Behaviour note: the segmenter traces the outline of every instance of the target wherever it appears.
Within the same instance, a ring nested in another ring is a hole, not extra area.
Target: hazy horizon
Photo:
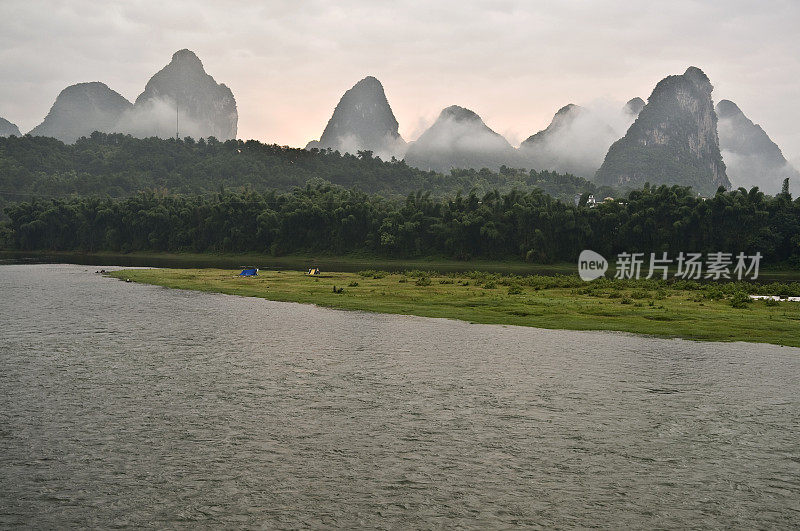
[[[796,53],[800,4],[787,1],[759,2],[697,2],[684,0],[667,5],[630,7],[626,2],[567,2],[556,6],[525,2],[505,2],[369,4],[354,1],[337,4],[275,2],[268,6],[221,6],[210,2],[60,3],[7,1],[0,5],[3,20],[0,93],[0,116],[18,125],[23,134],[40,123],[61,90],[78,82],[101,81],[133,102],[151,76],[169,62],[173,52],[186,47],[197,53],[209,74],[233,90],[239,110],[239,137],[300,147],[320,136],[342,93],[368,74],[381,80],[405,140],[414,140],[444,107],[454,104],[472,109],[514,145],[547,126],[557,110],[568,103],[619,102],[638,96],[646,100],[658,80],[694,65],[706,71],[715,87],[713,100],[730,99],[767,132],[795,165],[800,159],[800,133],[797,129],[800,63]]]

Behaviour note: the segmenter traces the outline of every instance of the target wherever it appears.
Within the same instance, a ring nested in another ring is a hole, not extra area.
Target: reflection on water
[[[329,310],[309,306],[128,284],[93,274],[95,267],[52,265],[0,266],[0,526],[46,527],[87,526],[340,527],[505,527],[513,525],[639,527],[798,527],[800,517],[800,349],[748,344],[717,344],[643,338],[619,334],[553,331]]]

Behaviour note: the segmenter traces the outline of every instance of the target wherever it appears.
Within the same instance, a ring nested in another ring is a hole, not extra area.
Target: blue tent
[[[239,276],[257,276],[258,272],[258,269],[252,268],[254,269],[243,269]]]

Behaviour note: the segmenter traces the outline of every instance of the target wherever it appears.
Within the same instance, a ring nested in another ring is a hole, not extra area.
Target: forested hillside
[[[610,188],[600,189],[586,180],[569,175],[502,168],[500,172],[485,170],[458,170],[445,175],[419,170],[396,160],[384,161],[367,151],[360,152],[357,156],[330,151],[306,150],[265,144],[255,141],[230,140],[222,143],[212,138],[200,141],[150,138],[137,140],[129,135],[94,133],[70,146],[49,137],[0,137],[0,196],[7,202],[39,196],[47,198],[71,195],[106,195],[112,197],[126,197],[140,191],[153,190],[176,194],[200,194],[222,190],[241,191],[248,189],[260,192],[271,190],[288,191],[313,179],[321,179],[337,185],[387,197],[404,197],[410,192],[429,191],[435,196],[453,195],[459,191],[467,193],[474,189],[479,194],[494,190],[505,192],[515,189],[529,191],[536,187],[561,199],[571,201],[575,194],[590,192],[607,195],[612,193]]]
[[[631,192],[627,202],[607,202],[595,208],[578,207],[558,201],[540,191],[458,195],[451,199],[436,199],[427,193],[410,194],[405,200],[389,199],[319,183],[287,193],[249,191],[187,196],[144,193],[122,200],[91,198],[54,199],[15,204],[6,208],[10,221],[0,235],[6,246],[25,250],[193,251],[266,252],[277,255],[302,252],[365,253],[399,257],[442,256],[463,259],[480,257],[522,259],[534,262],[573,261],[582,249],[591,248],[608,257],[620,252],[705,252],[762,253],[765,264],[790,260],[800,265],[800,200],[793,201],[787,192],[771,198],[756,190],[721,191],[707,200],[700,199],[689,188],[660,186]]]

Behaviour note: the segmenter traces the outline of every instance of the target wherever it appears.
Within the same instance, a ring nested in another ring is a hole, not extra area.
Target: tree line
[[[103,195],[117,198],[128,197],[145,190],[174,194],[203,194],[223,189],[237,191],[249,189],[261,192],[276,190],[287,192],[295,187],[321,180],[340,186],[390,198],[402,198],[411,192],[426,191],[437,197],[473,191],[479,195],[493,190],[507,192],[513,189],[527,191],[538,188],[565,201],[571,201],[575,194],[591,193],[613,195],[610,188],[602,189],[579,177],[546,171],[532,171],[503,167],[498,170],[454,170],[446,174],[420,170],[395,159],[384,161],[369,151],[361,151],[355,155],[328,150],[307,150],[267,144],[252,140],[184,139],[135,138],[128,135],[96,133],[67,145],[53,138],[28,136],[0,138],[0,201],[7,203],[39,197]]]
[[[23,250],[257,252],[278,255],[296,253],[363,253],[400,257],[436,256],[467,260],[472,258],[521,259],[541,263],[575,260],[582,249],[592,249],[610,258],[621,252],[731,252],[762,253],[764,264],[790,261],[800,266],[800,199],[794,201],[787,191],[771,198],[755,188],[719,192],[707,199],[699,198],[689,187],[673,186],[646,187],[630,192],[626,199],[603,202],[594,209],[559,201],[540,190],[458,194],[449,198],[435,198],[430,191],[419,191],[399,200],[316,182],[288,192],[244,190],[200,195],[179,195],[149,191],[128,198],[90,197],[39,199],[7,205],[5,211],[9,221],[0,226],[0,241],[5,247]]]

